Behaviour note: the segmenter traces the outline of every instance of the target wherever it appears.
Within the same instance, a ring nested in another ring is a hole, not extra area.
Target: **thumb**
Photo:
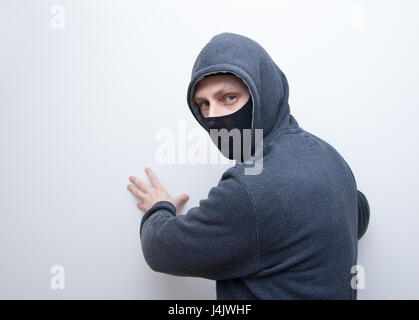
[[[173,199],[174,203],[175,201],[175,206],[177,207],[185,203],[189,200],[189,195],[187,194],[183,194],[178,196],[174,198]]]

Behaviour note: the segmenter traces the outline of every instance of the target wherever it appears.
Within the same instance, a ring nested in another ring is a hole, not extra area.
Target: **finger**
[[[142,200],[144,200],[144,199],[146,195],[134,186],[135,185],[129,184],[127,187],[128,190],[138,198]]]
[[[151,188],[145,183],[136,177],[134,176],[130,176],[130,181],[137,187],[142,191],[145,193],[149,193],[151,190]]]
[[[138,203],[137,206],[139,209],[145,212],[146,210],[146,208],[144,204],[142,203]]]
[[[146,167],[145,170],[148,177],[151,183],[155,188],[162,187],[162,186],[154,172],[148,167]]]
[[[189,199],[189,195],[187,194],[184,194],[180,195],[174,198],[174,199],[178,205],[182,205],[188,201]]]

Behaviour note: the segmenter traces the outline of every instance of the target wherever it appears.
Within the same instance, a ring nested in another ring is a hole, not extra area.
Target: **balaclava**
[[[250,95],[248,101],[238,110],[233,113],[227,115],[215,117],[203,117],[203,123],[204,127],[209,134],[211,129],[215,129],[220,130],[224,128],[228,131],[224,139],[220,137],[224,134],[221,131],[218,135],[215,131],[214,143],[220,151],[223,151],[222,141],[228,141],[228,157],[230,160],[235,159],[241,162],[244,161],[245,150],[249,149],[250,140],[245,138],[250,136],[244,136],[244,129],[248,129],[250,135],[252,120],[252,98]],[[238,129],[240,134],[239,138],[235,144],[233,136],[227,134],[233,129]],[[240,146],[240,150],[235,150],[235,146]],[[240,158],[234,156],[240,152]]]

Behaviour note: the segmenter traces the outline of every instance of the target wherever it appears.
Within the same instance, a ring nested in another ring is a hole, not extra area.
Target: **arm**
[[[140,234],[142,249],[146,261],[154,271],[180,276],[189,276],[220,280],[247,276],[258,271],[258,256],[257,220],[255,207],[244,182],[239,174],[231,168],[223,174],[217,186],[210,189],[207,199],[201,200],[199,206],[191,208],[185,215],[176,215],[176,207],[166,201],[161,201],[157,203],[145,213],[141,221]]]
[[[361,191],[357,190],[358,196],[358,240],[364,235],[368,227],[370,215],[370,211],[369,206],[367,199],[363,193]]]

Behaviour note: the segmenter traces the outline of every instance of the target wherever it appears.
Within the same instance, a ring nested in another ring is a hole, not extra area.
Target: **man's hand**
[[[159,201],[163,201],[163,200],[171,202],[177,209],[189,200],[189,195],[183,194],[173,198],[169,194],[161,184],[154,173],[150,168],[146,167],[145,171],[152,185],[152,188],[145,183],[134,176],[130,176],[129,179],[133,184],[128,184],[127,189],[143,202],[138,203],[137,207],[144,212],[148,211],[153,205]]]

